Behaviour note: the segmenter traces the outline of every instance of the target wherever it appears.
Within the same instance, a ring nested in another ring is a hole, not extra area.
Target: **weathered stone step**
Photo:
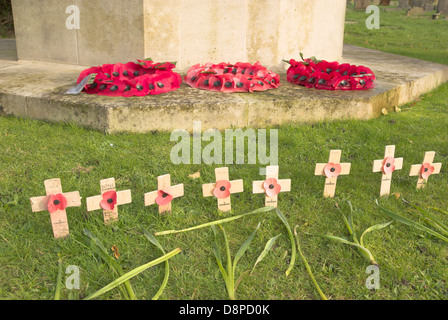
[[[211,128],[222,129],[237,127],[262,127],[292,122],[299,123],[341,119],[369,119],[379,116],[383,107],[392,112],[395,107],[406,103],[435,88],[448,80],[448,66],[395,55],[349,45],[345,45],[343,62],[368,66],[374,71],[377,77],[375,89],[365,91],[339,92],[310,89],[288,83],[284,74],[282,78],[282,85],[279,89],[255,93],[227,94],[194,89],[183,83],[179,90],[164,95],[126,98],[106,97],[83,94],[76,96],[64,95],[68,88],[74,85],[79,74],[85,67],[37,62],[3,60],[0,54],[0,114],[57,122],[72,122],[82,126],[109,132],[131,131],[129,132],[170,131],[176,129],[192,130],[193,121],[201,121],[203,131]]]

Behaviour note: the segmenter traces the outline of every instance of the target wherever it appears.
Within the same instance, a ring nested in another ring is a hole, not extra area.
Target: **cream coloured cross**
[[[32,208],[32,212],[39,212],[48,210],[48,205],[51,197],[59,194],[63,195],[67,201],[66,207],[81,207],[81,198],[78,191],[66,193],[63,193],[62,190],[61,180],[59,178],[53,179],[44,181],[45,188],[46,192],[46,196],[40,197],[36,197],[30,198]],[[62,210],[58,210],[50,214],[54,238],[64,238],[69,236],[69,226],[68,224],[66,210],[64,209]],[[54,205],[58,205],[60,200],[54,200]]]
[[[380,196],[385,196],[390,194],[391,183],[392,179],[393,171],[396,170],[401,170],[403,167],[403,158],[394,158],[395,154],[395,145],[390,145],[386,147],[385,152],[384,159],[380,160],[375,160],[373,163],[373,172],[382,172],[382,180],[380,192]],[[395,166],[395,168],[390,168],[391,166]]]
[[[320,163],[316,164],[315,171],[315,175],[326,176],[324,192],[324,197],[329,197],[333,198],[335,194],[337,179],[339,175],[347,175],[350,173],[351,165],[350,163],[340,163],[341,156],[342,152],[341,150],[330,150],[329,163]]]
[[[411,166],[410,172],[409,176],[419,176],[417,184],[417,190],[425,187],[427,183],[429,176],[426,176],[425,171],[431,172],[430,175],[435,174],[439,174],[441,170],[442,163],[433,163],[436,154],[433,150],[425,153],[424,159],[422,164],[414,165]]]
[[[104,223],[109,224],[118,220],[118,206],[121,205],[128,204],[132,202],[131,191],[129,190],[121,191],[117,192],[116,191],[115,178],[111,178],[109,179],[105,179],[100,181],[101,195],[90,197],[86,199],[87,205],[87,211],[94,211],[102,209],[101,204],[103,200],[103,195],[107,192],[112,191],[116,192],[116,204],[112,210],[103,209]],[[105,200],[109,201],[108,199]]]
[[[230,182],[231,186],[229,190],[231,194],[244,192],[243,184],[243,180],[229,181],[229,170],[226,166],[221,168],[216,168],[215,173],[216,183],[205,184],[202,186],[203,192],[203,197],[209,197],[214,196],[214,191],[217,183],[221,181],[226,181]],[[218,209],[223,212],[231,211],[231,199],[230,194],[228,197],[222,198],[217,198],[218,205]]]
[[[171,178],[170,173],[166,175],[160,176],[157,178],[158,186],[158,190],[151,192],[145,194],[144,196],[145,206],[148,206],[156,204],[156,200],[159,195],[159,192],[163,192],[162,196],[167,195],[172,196],[173,199],[181,197],[184,195],[184,185],[180,184],[175,186],[171,186]],[[172,207],[171,202],[165,205],[159,205],[159,213],[171,212]]]
[[[265,188],[265,181],[269,181],[269,179],[275,179],[276,182],[281,188],[279,192],[291,192],[291,179],[283,180],[278,180],[279,172],[279,166],[267,166],[266,169],[266,180],[262,181],[253,181],[253,193],[255,194],[266,193],[265,202],[265,206],[269,206],[277,208],[278,204],[278,194],[273,196],[268,196],[267,191]],[[271,184],[267,187],[273,189],[275,188],[274,184]]]

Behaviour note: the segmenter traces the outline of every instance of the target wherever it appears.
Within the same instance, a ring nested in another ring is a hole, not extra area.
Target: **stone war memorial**
[[[12,84],[2,89],[2,109],[4,114],[58,122],[74,122],[80,125],[110,132],[128,131],[137,132],[183,128],[191,130],[192,121],[201,120],[202,128],[255,127],[292,122],[311,122],[326,119],[367,119],[379,116],[384,108],[392,112],[395,107],[410,101],[446,80],[447,72],[431,62],[416,70],[413,60],[343,44],[346,0],[229,1],[207,2],[196,0],[166,1],[151,0],[111,1],[63,1],[41,0],[39,7],[29,0],[12,0],[18,60],[15,67],[8,67],[14,62],[7,62],[7,68],[2,71],[2,80]],[[179,90],[164,95],[133,98],[91,96],[83,94],[70,96],[64,93],[75,84],[80,72],[86,68],[106,64],[124,63],[149,58],[156,62],[172,61],[177,63],[174,71],[183,75],[195,64],[217,63],[259,62],[269,70],[279,74],[281,85],[275,90],[252,94],[238,93],[225,95],[195,90],[182,83]],[[352,92],[311,91],[299,86],[293,86],[285,80],[290,59],[300,60],[300,52],[305,58],[314,56],[322,60],[368,66],[376,75],[375,89]],[[19,69],[27,69],[26,81],[16,74]],[[149,120],[158,118],[157,124]]]
[[[168,300],[160,310],[169,320],[188,315],[213,317],[254,315],[281,318],[280,312],[297,312],[296,300],[432,300],[447,299],[448,189],[448,43],[448,1],[349,0],[5,0],[0,3],[0,299],[29,300]],[[274,300],[291,300],[279,308]],[[242,300],[235,303],[219,302],[225,300]]]

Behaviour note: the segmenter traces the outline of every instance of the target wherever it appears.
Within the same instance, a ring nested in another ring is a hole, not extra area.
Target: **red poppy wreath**
[[[258,62],[254,64],[237,62],[236,64],[223,63],[217,64],[208,63],[204,65],[197,64],[191,67],[188,71],[184,79],[186,83],[192,87],[205,90],[229,93],[234,92],[245,92],[264,91],[271,89],[278,88],[280,84],[280,78],[278,74],[268,70]]]
[[[167,62],[163,63],[156,63],[149,59],[145,60],[138,60],[138,63],[132,62],[124,64],[119,63],[115,64],[106,64],[84,70],[80,75],[77,81],[78,84],[90,74],[96,74],[93,83],[87,84],[83,90],[87,93],[108,96],[119,96],[128,97],[137,96],[156,95],[179,89],[182,80],[181,75],[172,71],[175,67],[174,63]]]
[[[374,87],[375,76],[371,69],[363,66],[352,65],[347,63],[341,64],[337,62],[330,62],[323,60],[318,60],[314,57],[308,59],[304,59],[302,54],[300,54],[302,61],[297,61],[293,59],[286,61],[290,66],[287,72],[287,81],[294,84],[302,85],[308,88],[313,88],[325,90],[366,90]]]

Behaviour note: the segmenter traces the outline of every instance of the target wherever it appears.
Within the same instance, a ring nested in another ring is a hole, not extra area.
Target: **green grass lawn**
[[[62,260],[63,269],[73,264],[81,269],[80,290],[62,289],[62,299],[81,299],[100,289],[116,278],[90,249],[83,235],[83,229],[87,228],[100,239],[108,250],[115,245],[122,256],[117,261],[126,272],[160,256],[160,252],[142,235],[142,227],[152,232],[184,228],[257,209],[264,205],[264,195],[251,195],[252,181],[261,179],[258,165],[229,165],[231,179],[243,179],[246,192],[232,196],[233,212],[224,214],[217,213],[215,199],[202,197],[201,184],[214,181],[214,165],[173,165],[170,160],[170,150],[175,144],[168,133],[128,134],[106,134],[67,124],[53,124],[25,119],[0,117],[0,298],[17,299],[53,299],[58,271],[58,255]],[[447,210],[448,188],[447,182],[448,150],[448,84],[444,84],[414,103],[404,106],[401,113],[393,113],[374,120],[325,122],[309,125],[286,125],[278,127],[280,178],[292,180],[292,192],[280,194],[279,206],[292,227],[298,225],[302,249],[323,292],[331,299],[448,299],[448,245],[411,228],[395,222],[390,227],[368,234],[364,242],[380,266],[380,290],[366,289],[366,269],[369,265],[355,249],[304,233],[315,233],[349,237],[335,203],[347,209],[344,200],[350,200],[355,209],[354,222],[358,233],[375,224],[391,220],[374,205],[380,190],[380,173],[372,173],[372,161],[383,157],[385,145],[396,144],[396,157],[404,157],[404,169],[393,173],[392,192],[415,204]],[[252,276],[242,280],[235,295],[239,299],[319,299],[300,257],[289,277],[285,276],[291,253],[286,229],[273,212],[251,216],[225,225],[233,255],[261,221],[261,226],[248,251],[239,264],[237,273],[250,270],[269,239],[281,234],[272,250],[256,268]],[[180,247],[182,252],[170,260],[170,279],[161,299],[227,299],[226,289],[212,251],[214,238],[212,230],[208,228],[187,233],[157,237],[167,252]],[[439,26],[447,21],[430,21],[426,18],[406,18],[395,12],[382,12],[382,29],[368,32],[361,27],[366,15],[349,11],[346,18],[360,23],[347,25],[347,42],[448,64],[446,39],[447,31]],[[68,240],[53,240],[48,212],[32,213],[28,198],[45,194],[43,180],[61,177],[64,192],[79,190],[83,199],[83,207],[67,209],[71,235]],[[99,180],[116,177],[118,190],[132,189],[133,203],[119,208],[120,221],[111,226],[104,226],[101,212],[86,213],[85,198],[99,194]],[[156,206],[144,208],[143,194],[157,189],[156,176],[171,173],[173,183],[185,183],[185,197],[173,201],[173,213],[159,217]],[[351,174],[339,178],[336,199],[323,199],[324,178],[314,176],[315,163],[326,162],[330,149],[343,149],[342,162],[352,162]],[[423,190],[416,190],[416,177],[408,177],[410,165],[421,163],[425,151],[436,151],[436,162],[443,162],[442,174],[430,177],[428,186]],[[164,267],[160,264],[132,279],[131,283],[138,298],[151,299],[163,281]],[[379,200],[382,205],[408,217],[410,209],[393,195]],[[113,290],[101,297],[105,299],[121,299],[120,290]],[[410,27],[428,30],[426,36],[409,31]],[[417,43],[430,38],[427,50]],[[188,176],[199,171],[201,178],[193,180]],[[448,216],[439,215],[448,225]]]

